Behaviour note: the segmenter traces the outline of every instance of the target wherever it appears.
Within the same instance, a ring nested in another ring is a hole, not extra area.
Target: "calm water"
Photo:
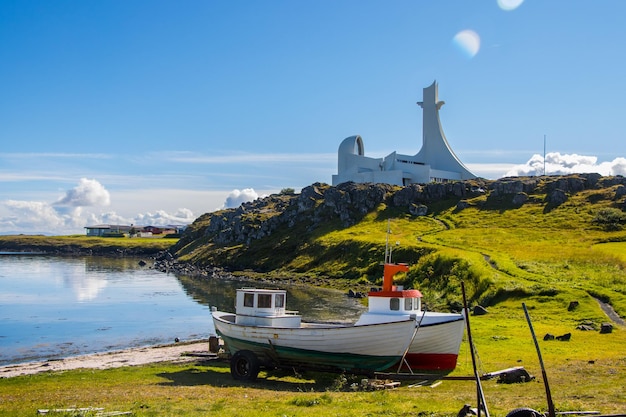
[[[139,267],[138,259],[124,258],[78,257],[74,258],[27,255],[0,255],[0,365],[35,360],[46,360],[74,355],[173,342],[175,338],[183,340],[208,338],[214,331],[210,315],[210,306],[233,312],[235,289],[252,284],[234,281],[214,280],[199,281],[185,277],[162,273],[146,267]],[[363,308],[340,292],[293,286],[288,288],[287,308],[300,311],[306,320],[355,320]]]

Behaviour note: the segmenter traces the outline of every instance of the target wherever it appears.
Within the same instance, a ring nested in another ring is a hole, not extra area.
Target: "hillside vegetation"
[[[298,194],[284,193],[247,203],[238,208],[205,214],[194,222],[173,249],[179,260],[201,266],[220,266],[235,271],[264,271],[277,278],[284,277],[306,279],[325,278],[336,285],[369,287],[380,284],[388,225],[394,261],[410,263],[412,269],[397,283],[422,290],[430,308],[458,309],[461,302],[460,282],[464,281],[471,301],[486,306],[503,306],[526,298],[566,306],[575,299],[581,306],[571,314],[572,320],[598,322],[607,319],[596,300],[610,304],[621,317],[626,317],[626,179],[622,177],[601,177],[596,174],[503,179],[496,181],[480,180],[454,183],[401,187],[377,184],[342,184],[336,187],[315,183]]]

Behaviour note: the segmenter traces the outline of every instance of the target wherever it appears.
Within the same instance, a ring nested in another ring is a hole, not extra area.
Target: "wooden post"
[[[477,416],[480,417],[481,415],[481,409],[483,409],[486,417],[489,417],[489,414],[485,399],[479,374],[478,373],[475,355],[474,346],[472,338],[471,331],[469,316],[469,310],[468,308],[464,283],[465,282],[461,281],[461,286],[464,306],[466,327],[468,336],[468,341],[470,348],[471,355],[473,367],[477,390]]]
[[[534,343],[538,356],[542,373],[547,400],[548,406],[548,417],[555,417],[555,412],[554,405],[552,399],[548,381],[540,349],[538,343],[531,321],[528,311],[526,307],[525,303],[522,303],[523,309],[529,326]]]

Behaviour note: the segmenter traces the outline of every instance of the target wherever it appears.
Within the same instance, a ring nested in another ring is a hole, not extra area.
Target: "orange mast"
[[[406,272],[409,270],[409,266],[406,264],[399,264],[385,263],[384,267],[383,284],[382,291],[394,291],[393,281],[393,277],[399,272]]]

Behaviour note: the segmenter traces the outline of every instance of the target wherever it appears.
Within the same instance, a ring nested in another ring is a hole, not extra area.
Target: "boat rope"
[[[473,345],[469,348],[473,349],[474,354],[475,356],[477,368],[479,372],[479,374],[484,375],[486,372],[484,366],[477,349],[475,345]]]
[[[411,339],[407,347],[404,352],[397,371],[396,373],[400,373],[400,371],[403,365],[406,365],[410,373],[413,374],[413,372],[409,364],[406,360],[406,356],[415,338],[423,320],[426,313],[426,310],[424,309],[421,317],[418,323],[417,323]]]

